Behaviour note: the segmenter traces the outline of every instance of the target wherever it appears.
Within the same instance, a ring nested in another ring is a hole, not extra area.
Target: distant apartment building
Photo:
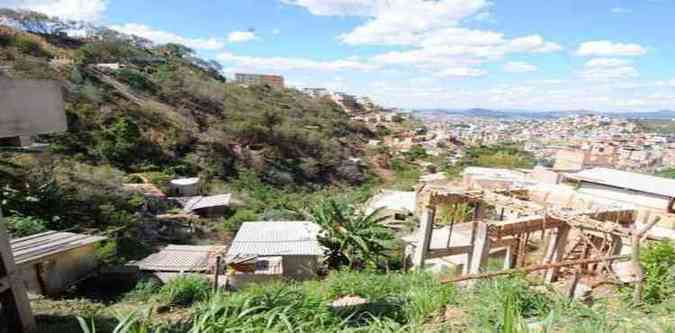
[[[305,88],[304,87],[303,92],[307,95],[314,98],[321,98],[329,96],[331,96],[331,92],[328,89],[324,88]]]
[[[283,76],[275,75],[255,74],[235,73],[235,82],[239,84],[248,85],[262,85],[266,84],[272,87],[281,89],[285,87],[284,78]]]

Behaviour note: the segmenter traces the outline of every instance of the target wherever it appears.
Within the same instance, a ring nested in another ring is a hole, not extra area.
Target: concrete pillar
[[[433,224],[435,217],[435,207],[426,207],[423,212],[420,223],[420,230],[418,234],[418,238],[417,245],[415,249],[413,260],[413,264],[415,268],[421,270],[424,266],[424,262],[426,257],[429,250],[433,228]]]
[[[481,221],[476,221],[475,238],[473,244],[473,249],[468,258],[467,263],[470,274],[477,274],[485,271],[489,255],[490,245],[490,240],[488,236],[488,227],[486,223]]]
[[[547,249],[543,264],[559,262],[562,260],[567,243],[567,239],[569,234],[570,228],[567,224],[561,224],[558,228],[551,231]],[[560,268],[551,268],[545,272],[545,282],[550,283],[554,282],[557,280]]]
[[[517,247],[516,245],[511,245],[507,247],[506,248],[506,249],[503,268],[505,270],[511,269],[515,267],[515,254]]]

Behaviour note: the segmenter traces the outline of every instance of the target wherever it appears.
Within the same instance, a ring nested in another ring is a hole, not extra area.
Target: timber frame
[[[587,272],[612,275],[614,282],[618,277],[612,268],[612,263],[621,260],[632,259],[634,282],[641,282],[642,274],[639,262],[634,255],[620,255],[623,245],[630,243],[635,253],[640,241],[657,221],[653,221],[640,231],[636,230],[634,224],[636,213],[634,209],[610,208],[579,210],[552,209],[527,200],[527,190],[474,191],[438,191],[432,193],[423,211],[412,263],[418,269],[422,268],[426,259],[465,254],[466,259],[462,273],[459,277],[443,281],[450,282],[478,279],[517,272],[544,271],[545,282],[553,282],[558,279],[562,268],[576,266],[575,276]],[[449,246],[445,249],[429,249],[437,207],[466,203],[473,205],[475,212],[471,227],[470,244],[461,246]],[[540,263],[534,265],[527,260],[527,246],[531,236],[535,233],[547,238],[544,255]],[[505,249],[503,271],[485,273],[490,249]],[[486,205],[496,208],[498,217],[497,221],[483,221],[483,211]],[[504,220],[504,210],[510,211],[510,219]]]
[[[0,316],[0,333],[5,327],[8,332],[32,332],[35,328],[35,322],[23,281],[19,275],[15,263],[11,250],[8,235],[2,215],[0,210],[0,303],[2,306]],[[8,325],[3,328],[4,322]]]

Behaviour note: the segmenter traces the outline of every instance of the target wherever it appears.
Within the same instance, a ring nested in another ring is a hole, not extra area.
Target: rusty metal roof
[[[43,233],[21,238],[11,240],[11,247],[15,260],[17,264],[24,264],[41,260],[47,257],[55,255],[77,248],[108,239],[106,237],[66,232],[49,231]]]
[[[210,266],[215,265],[215,258],[225,252],[226,247],[220,246],[202,246],[180,245],[168,245],[166,248],[143,259],[135,264],[142,270],[147,271],[180,272],[201,272],[208,271]]]

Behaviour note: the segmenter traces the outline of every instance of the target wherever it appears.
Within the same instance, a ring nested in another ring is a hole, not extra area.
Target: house
[[[138,267],[139,271],[149,273],[160,279],[161,281],[166,282],[179,275],[187,273],[200,274],[209,274],[215,272],[216,261],[219,256],[224,257],[226,247],[209,245],[205,246],[181,245],[169,245],[159,252],[153,254],[137,262],[131,264]]]
[[[401,229],[414,218],[415,214],[416,196],[416,192],[413,191],[409,192],[402,191],[382,190],[366,202],[366,213],[370,214],[379,209],[377,217],[387,217],[383,223],[388,226],[394,229]]]
[[[96,248],[99,243],[107,239],[106,237],[88,235],[65,232],[48,231],[43,233],[11,240],[10,244],[20,276],[29,291],[42,295],[58,295],[74,284],[96,273],[99,263]]]
[[[607,199],[620,204],[635,207],[638,211],[637,224],[644,224],[655,218],[661,218],[660,222],[650,231],[652,235],[671,238],[675,238],[675,180],[671,179],[613,169],[595,168],[576,173],[563,175],[565,180],[576,183],[577,192],[599,198]]]
[[[321,230],[320,226],[311,222],[295,221],[270,221],[268,222],[249,222],[243,223],[236,235],[226,255],[226,261],[233,271],[228,278],[230,285],[237,288],[249,283],[283,278],[287,278],[303,280],[315,277],[319,266],[319,260],[324,254],[324,250],[319,243],[318,236]]]
[[[235,82],[239,84],[248,86],[255,85],[261,85],[266,84],[274,88],[282,89],[285,87],[284,78],[283,76],[275,75],[253,74],[239,73],[235,73]]]
[[[179,197],[170,198],[173,200],[179,205],[183,207],[184,213],[195,214],[204,217],[217,217],[225,215],[233,202],[231,194],[219,194],[221,195],[205,196]]]

